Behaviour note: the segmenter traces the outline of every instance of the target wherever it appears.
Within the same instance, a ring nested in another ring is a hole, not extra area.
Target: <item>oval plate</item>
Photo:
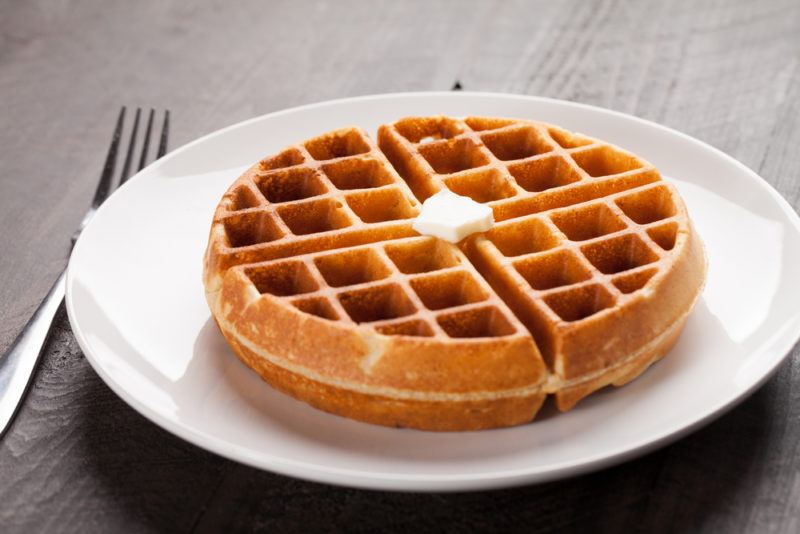
[[[381,95],[326,102],[272,113],[221,130],[181,147],[142,171],[104,204],[77,243],[69,265],[66,304],[75,335],[93,368],[119,396],[150,420],[183,439],[228,458],[263,469],[321,482],[375,489],[442,491],[495,488],[556,479],[610,465],[670,442],[722,414],[764,382],[788,354],[800,334],[800,220],[784,199],[759,176],[727,155],[685,134],[624,114],[570,102],[514,95],[451,92]],[[563,415],[545,409],[534,423],[508,429],[466,433],[430,433],[368,425],[320,412],[270,388],[233,356],[209,315],[201,281],[202,257],[214,208],[227,187],[250,164],[295,142],[346,125],[359,125],[374,135],[378,125],[404,116],[430,114],[508,116],[546,121],[615,143],[649,160],[676,184],[706,245],[709,262],[707,286],[672,354],[624,388],[602,390]]]

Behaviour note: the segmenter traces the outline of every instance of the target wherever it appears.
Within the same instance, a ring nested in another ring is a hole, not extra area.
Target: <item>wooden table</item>
[[[90,200],[116,114],[121,104],[173,110],[172,147],[240,120],[290,106],[338,97],[407,90],[447,90],[459,79],[465,88],[542,95],[599,105],[654,120],[697,137],[734,156],[771,182],[797,208],[800,202],[800,3],[796,0],[754,1],[438,2],[250,2],[242,4],[178,2],[38,1],[0,3],[0,350],[9,345],[66,262],[70,237]],[[235,464],[181,441],[142,418],[112,393],[88,366],[62,313],[23,409],[0,445],[0,530],[7,532],[62,531],[208,531],[257,529],[346,531],[409,530],[610,531],[800,532],[800,387],[799,350],[762,389],[718,421],[671,446],[623,465],[574,479],[512,490],[464,494],[404,494],[350,490],[295,480]]]

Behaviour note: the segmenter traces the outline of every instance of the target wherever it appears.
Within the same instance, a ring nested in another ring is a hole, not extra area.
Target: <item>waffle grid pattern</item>
[[[379,145],[421,201],[444,187],[492,207],[496,222],[588,201],[659,180],[659,173],[645,161],[608,144],[549,125],[506,119],[469,118],[460,120],[443,117],[405,119],[380,129]]]
[[[357,128],[346,128],[308,141],[304,144],[287,149],[275,156],[262,160],[256,169],[251,169],[227,195],[223,202],[221,219],[230,248],[228,253],[236,264],[291,255],[303,250],[310,251],[415,235],[410,229],[411,221],[419,212],[419,204],[370,138]]]
[[[352,128],[326,134],[267,159],[235,185],[223,201],[221,221],[230,246],[224,251],[260,291],[285,299],[300,310],[325,319],[369,325],[382,334],[465,338],[498,337],[522,333],[521,323],[538,339],[561,324],[575,322],[621,304],[629,295],[644,287],[676,244],[682,222],[669,188],[651,165],[616,147],[548,125],[503,119],[433,117],[404,119],[379,131],[379,149],[362,131]],[[444,187],[493,207],[497,224],[464,253],[456,247],[427,237],[412,237],[411,220],[419,213],[419,202]],[[498,296],[487,281],[516,293],[512,298]]]
[[[475,261],[489,280],[504,280],[506,288],[527,288],[507,300],[534,334],[545,334],[561,323],[577,321],[621,304],[627,296],[643,287],[658,271],[658,264],[675,247],[680,222],[672,191],[650,164],[613,146],[548,125],[499,119],[468,118],[463,121],[442,117],[419,119],[408,119],[382,129],[379,143],[418,197],[424,198],[444,187],[493,207],[498,223],[480,239],[475,254],[488,255],[488,261]],[[525,306],[533,306],[538,313],[526,313]]]
[[[403,335],[427,337],[440,336],[455,338],[492,337],[518,334],[523,331],[515,318],[470,263],[459,249],[428,237],[416,237],[381,243],[323,252],[239,267],[262,294],[267,293],[284,299],[302,311],[330,320],[339,320],[353,324],[367,323],[378,332],[387,335]]]
[[[621,306],[658,273],[660,263],[666,260],[676,243],[679,225],[668,187],[662,182],[574,207],[563,208],[504,222],[492,229],[479,246],[479,253],[488,256],[488,269],[506,280],[505,287],[525,287],[514,298],[512,307],[531,331],[545,354],[550,352],[546,340],[560,324],[575,322],[601,312]],[[640,206],[653,197],[663,198],[663,211],[659,214],[652,213],[653,220],[643,224],[637,223],[622,207]],[[520,238],[530,234],[537,236],[535,240]]]

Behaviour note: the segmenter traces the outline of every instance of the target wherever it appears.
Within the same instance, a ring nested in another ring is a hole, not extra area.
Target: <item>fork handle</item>
[[[0,361],[0,437],[6,431],[16,412],[31,380],[33,373],[40,358],[45,343],[52,328],[54,317],[64,299],[65,291],[65,277],[66,271],[62,271],[43,301],[4,356]]]

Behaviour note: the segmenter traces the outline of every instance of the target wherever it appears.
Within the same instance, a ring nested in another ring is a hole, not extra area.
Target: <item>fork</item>
[[[59,276],[38,308],[0,361],[0,437],[9,428],[26,393],[48,337],[52,329],[54,317],[64,300],[66,268]],[[115,187],[114,180],[118,150],[125,122],[126,108],[122,107],[119,113],[109,149],[91,205],[71,239],[71,248],[74,246],[80,234]],[[116,187],[120,186],[128,180],[135,150],[141,116],[141,108],[137,108],[121,173]],[[155,113],[155,109],[150,109],[147,121],[137,170],[141,170],[147,161],[149,147]],[[165,110],[156,156],[157,160],[166,153],[169,127],[169,110]]]

